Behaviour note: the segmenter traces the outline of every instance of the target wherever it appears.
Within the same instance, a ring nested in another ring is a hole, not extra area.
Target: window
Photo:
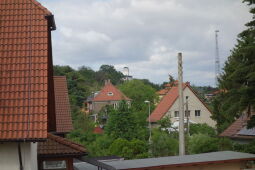
[[[174,117],[179,117],[179,111],[175,111],[174,113]]]
[[[190,117],[190,110],[187,111],[186,109],[185,113],[185,117]]]
[[[66,162],[63,160],[59,161],[43,161],[43,169],[45,170],[47,170],[50,169],[48,170],[53,169],[66,169]]]
[[[113,92],[108,92],[107,95],[109,96],[113,96]]]
[[[114,110],[115,109],[119,108],[118,107],[118,103],[113,103]]]
[[[195,116],[197,117],[201,116],[201,110],[195,110]]]

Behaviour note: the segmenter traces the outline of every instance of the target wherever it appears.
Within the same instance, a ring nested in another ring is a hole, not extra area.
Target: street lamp
[[[147,100],[143,102],[148,103],[149,109],[148,108],[148,112],[149,118],[148,116],[149,120],[149,144],[151,144],[151,125],[150,112],[150,101]]]

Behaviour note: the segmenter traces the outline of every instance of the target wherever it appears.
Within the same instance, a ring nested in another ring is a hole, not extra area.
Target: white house
[[[188,115],[190,121],[197,123],[205,123],[212,127],[215,127],[216,123],[215,121],[211,119],[211,112],[207,105],[202,101],[191,87],[189,83],[187,82],[188,83],[183,83],[183,90],[185,107],[186,109],[186,102],[188,105],[188,110],[185,109],[185,115],[186,119]],[[174,83],[172,87],[170,87],[168,91],[164,97],[162,98],[160,102],[152,113],[150,117],[150,122],[155,123],[168,115],[171,119],[172,124],[173,123],[177,121],[179,121],[179,113],[178,109],[179,101],[178,87],[178,83]]]

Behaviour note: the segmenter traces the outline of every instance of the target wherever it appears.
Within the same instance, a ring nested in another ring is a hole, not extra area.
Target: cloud
[[[40,0],[40,2],[50,10],[54,14],[57,26],[57,30],[53,34],[53,44],[54,64],[66,65],[67,64],[76,68],[82,65],[88,66],[94,69],[98,69],[101,64],[111,64],[121,71],[124,66],[128,66],[132,75],[137,78],[146,78],[156,83],[161,83],[168,80],[169,73],[177,78],[177,53],[182,51],[184,66],[184,80],[197,85],[214,85],[214,68],[215,42],[214,31],[219,28],[219,44],[221,63],[224,63],[231,50],[236,42],[236,37],[238,33],[245,29],[244,24],[251,19],[248,7],[237,0],[198,0],[194,1],[188,0],[70,0]]]

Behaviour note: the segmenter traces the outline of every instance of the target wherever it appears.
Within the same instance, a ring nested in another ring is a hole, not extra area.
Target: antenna
[[[218,78],[220,74],[220,60],[219,53],[218,40],[218,36],[219,30],[215,30],[215,43],[216,47],[215,51],[216,49],[215,54],[215,84],[217,87],[218,83]]]

